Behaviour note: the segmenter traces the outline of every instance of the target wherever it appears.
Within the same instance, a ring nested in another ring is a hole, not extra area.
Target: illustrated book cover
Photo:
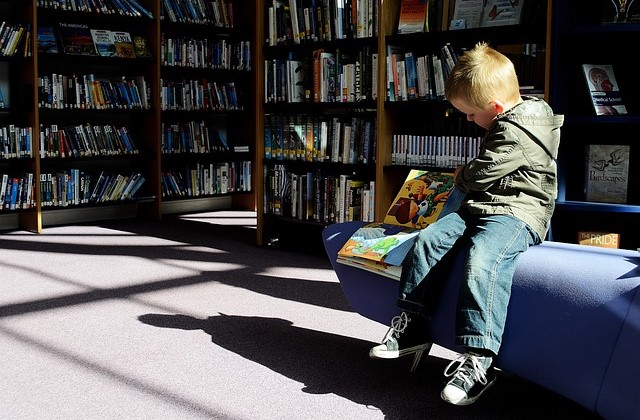
[[[613,66],[609,64],[598,65],[592,64],[583,64],[582,67],[586,82],[588,86],[590,96],[596,115],[618,115],[627,114],[627,110],[625,105],[614,73]]]
[[[418,232],[441,217],[457,209],[464,198],[464,193],[454,188],[453,173],[418,170],[411,170],[382,222],[371,222],[358,229],[343,246],[338,253],[337,262],[375,272],[399,280],[402,260],[412,247]]]
[[[116,55],[115,45],[114,44],[111,35],[111,31],[107,30],[99,29],[90,29],[95,48],[100,56],[109,57],[115,57]]]
[[[58,25],[58,33],[62,47],[63,53],[71,55],[78,55],[97,56],[98,54],[94,44],[90,29],[89,29],[88,25],[80,23],[66,23],[60,22]]]
[[[401,2],[399,20],[397,30],[397,34],[403,34],[425,32],[428,9],[428,0],[402,0]]]
[[[133,40],[134,50],[136,57],[141,58],[151,58],[152,54],[148,43],[146,38],[137,34],[136,36],[133,36]]]
[[[135,49],[131,36],[129,32],[121,31],[111,31],[112,37],[113,42],[115,46],[116,56],[123,58],[136,58]]]
[[[587,157],[585,182],[586,198],[587,201],[614,203],[626,203],[627,199],[628,180],[629,170],[629,161],[630,145],[611,145],[593,144],[587,146]]]
[[[54,28],[50,26],[38,26],[37,31],[37,46],[38,52],[45,53],[59,53],[58,45],[55,34]]]
[[[484,10],[480,22],[480,27],[489,27],[511,25],[515,25],[520,24],[522,16],[524,0],[489,0],[485,2]]]

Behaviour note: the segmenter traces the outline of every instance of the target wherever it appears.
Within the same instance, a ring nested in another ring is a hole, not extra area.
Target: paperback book
[[[630,145],[613,145],[593,144],[587,146],[587,158],[585,182],[586,196],[587,201],[614,203],[626,203],[627,197],[629,166],[629,159]]]
[[[586,82],[588,86],[590,96],[596,115],[618,115],[627,114],[627,110],[622,98],[621,92],[614,73],[612,65],[608,64],[599,65],[591,64],[583,64],[582,67]]]
[[[401,0],[400,12],[397,30],[398,34],[416,33],[425,32],[428,8],[428,0]]]
[[[127,58],[136,58],[135,49],[131,36],[129,32],[121,31],[111,31],[112,39],[115,46],[116,57]]]
[[[109,57],[116,57],[116,50],[111,35],[111,31],[107,30],[99,29],[91,29],[91,34],[94,44],[94,45],[100,56]]]
[[[525,0],[486,0],[480,23],[480,27],[489,27],[511,25],[515,25],[520,24]]]
[[[382,222],[368,223],[356,231],[347,241],[338,253],[337,262],[375,272],[394,279],[400,279],[402,261],[411,248],[420,230],[458,208],[464,198],[464,193],[454,188],[453,173],[418,170],[411,170]]]

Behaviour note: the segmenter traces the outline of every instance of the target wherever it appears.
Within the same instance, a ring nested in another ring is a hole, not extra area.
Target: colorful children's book
[[[382,222],[368,223],[356,231],[343,246],[338,253],[337,262],[376,272],[399,280],[401,263],[411,248],[420,230],[458,208],[464,198],[464,193],[454,188],[453,173],[418,170],[411,170]]]

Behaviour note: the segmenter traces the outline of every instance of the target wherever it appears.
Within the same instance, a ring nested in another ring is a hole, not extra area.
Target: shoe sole
[[[412,347],[398,351],[393,351],[383,350],[377,351],[376,347],[372,348],[369,353],[369,357],[376,359],[395,359],[406,355],[411,354],[430,349],[431,345],[428,344],[421,345]]]
[[[471,398],[462,399],[456,402],[447,399],[443,392],[441,392],[441,397],[444,401],[457,406],[463,406],[470,405],[476,402],[486,391],[492,387],[495,382],[497,378],[497,376],[483,388],[475,397]]]

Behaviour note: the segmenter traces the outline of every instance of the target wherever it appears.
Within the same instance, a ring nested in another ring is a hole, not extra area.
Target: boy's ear
[[[499,100],[494,100],[490,103],[494,110],[496,114],[500,114],[501,113],[505,110],[505,106],[503,102]]]

